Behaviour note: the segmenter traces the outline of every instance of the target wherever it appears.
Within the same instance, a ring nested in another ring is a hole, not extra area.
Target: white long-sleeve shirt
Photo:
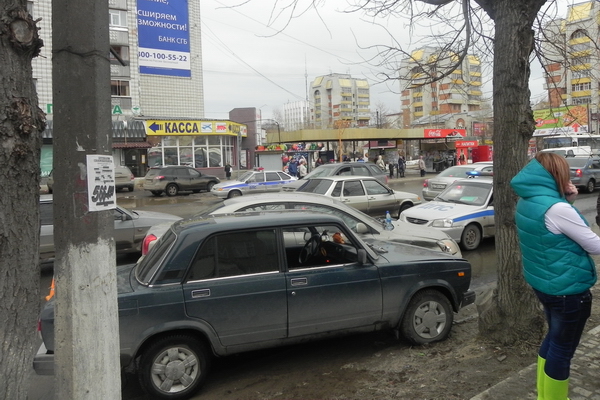
[[[548,209],[545,215],[545,225],[550,232],[557,234],[563,234],[579,244],[582,248],[590,254],[596,255],[600,255],[600,237],[587,226],[581,217],[571,205],[563,202],[558,202]]]

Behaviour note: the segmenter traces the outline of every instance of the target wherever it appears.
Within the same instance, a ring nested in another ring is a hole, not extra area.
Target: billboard
[[[461,138],[466,136],[466,129],[424,129],[424,138]]]
[[[534,110],[533,114],[536,125],[536,129],[533,136],[545,136],[552,135],[584,133],[589,132],[588,109],[588,105],[573,105],[569,106],[538,110]]]
[[[138,54],[138,60],[140,68],[140,73],[147,74],[186,77],[191,77],[190,37],[189,30],[189,21],[188,0],[137,0]]]

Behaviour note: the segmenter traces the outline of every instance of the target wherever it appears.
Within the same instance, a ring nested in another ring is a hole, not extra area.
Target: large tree
[[[536,45],[534,28],[546,13],[542,6],[554,4],[554,0],[353,0],[348,12],[362,12],[371,17],[375,24],[378,17],[392,28],[385,28],[393,40],[381,40],[391,44],[366,45],[363,50],[374,50],[374,56],[366,59],[380,67],[384,80],[402,80],[398,59],[410,57],[412,49],[403,49],[400,43],[406,38],[394,37],[393,31],[400,24],[389,24],[390,18],[410,18],[402,35],[412,38],[417,26],[429,26],[430,32],[429,42],[423,38],[417,46],[428,44],[440,49],[440,56],[432,61],[426,61],[419,72],[428,75],[421,83],[427,84],[449,75],[460,66],[467,54],[487,53],[493,56],[494,164],[494,199],[496,224],[497,288],[480,309],[480,333],[504,345],[542,337],[544,324],[537,300],[522,277],[520,253],[514,218],[516,198],[509,185],[510,180],[526,164],[528,144],[535,128],[530,102],[529,80],[531,72],[530,65]],[[285,2],[274,1],[279,10],[271,13],[271,19],[287,15],[286,25],[292,23],[293,17],[301,14],[312,8],[318,12],[323,2],[316,0],[289,0]]]
[[[25,399],[34,352],[36,319],[39,309],[39,201],[41,133],[45,125],[44,113],[38,108],[37,96],[32,75],[32,59],[38,55],[42,46],[36,23],[28,13],[26,0],[6,0],[0,4],[0,76],[2,91],[0,95],[0,202],[0,374],[2,382],[0,386],[0,399]]]

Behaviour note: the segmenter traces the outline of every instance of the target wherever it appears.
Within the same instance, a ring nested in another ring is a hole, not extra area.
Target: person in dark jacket
[[[511,181],[512,188],[520,198],[517,204],[515,218],[522,254],[523,272],[525,280],[532,288],[543,306],[548,326],[548,331],[540,347],[538,354],[537,381],[538,399],[553,400],[567,400],[571,360],[578,345],[587,320],[590,316],[592,298],[590,290],[597,280],[595,264],[589,254],[600,254],[600,238],[593,232],[584,218],[572,204],[577,196],[577,189],[570,181],[570,168],[564,157],[548,152],[539,152]]]
[[[225,174],[226,175],[226,179],[229,180],[231,178],[231,174],[232,168],[230,164],[228,163],[227,162],[224,168]]]

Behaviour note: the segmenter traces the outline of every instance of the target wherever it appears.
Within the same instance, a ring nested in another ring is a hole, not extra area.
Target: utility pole
[[[53,39],[54,169],[55,182],[54,199],[54,232],[56,252],[54,267],[56,284],[55,325],[55,399],[121,399],[115,247],[113,235],[114,211],[109,209],[111,196],[110,183],[111,167],[104,165],[101,175],[93,173],[91,155],[96,160],[107,162],[111,156],[111,114],[109,22],[108,2],[93,0],[52,0]],[[87,186],[93,182],[99,182],[96,186]]]

